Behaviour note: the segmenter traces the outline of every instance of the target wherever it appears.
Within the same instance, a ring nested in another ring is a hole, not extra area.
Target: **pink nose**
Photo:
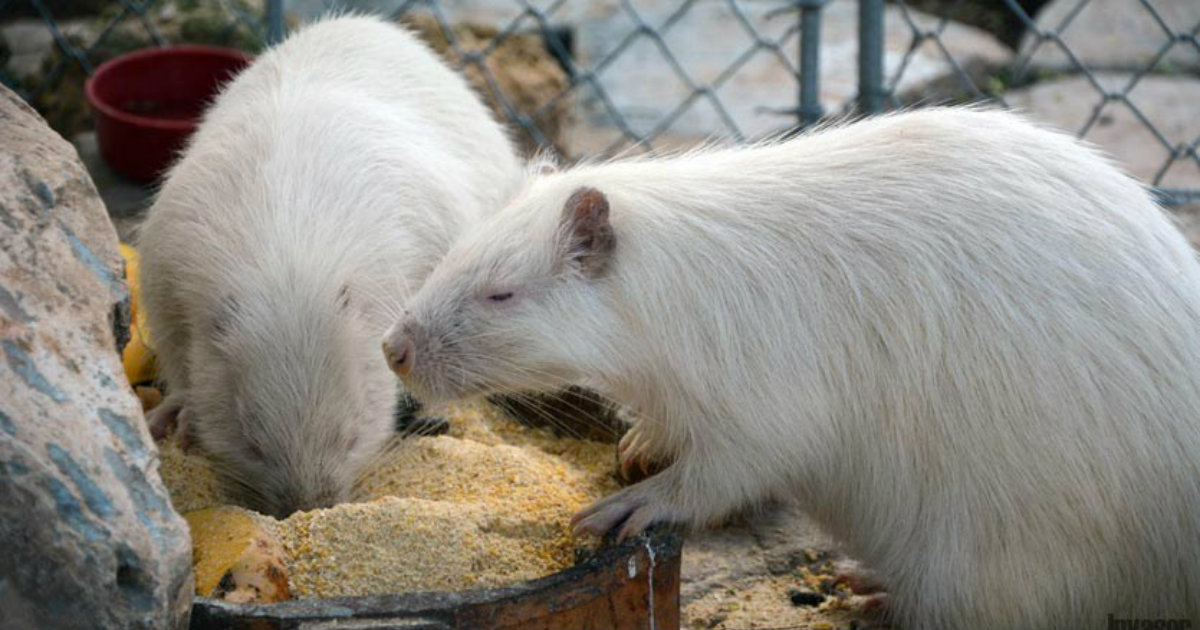
[[[394,337],[383,342],[383,352],[390,368],[401,377],[407,376],[411,371],[415,357],[415,348],[411,338],[406,336],[398,338]]]

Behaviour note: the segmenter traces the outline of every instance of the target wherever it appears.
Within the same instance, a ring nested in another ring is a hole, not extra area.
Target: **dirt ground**
[[[852,595],[836,578],[835,562],[844,559],[836,550],[834,543],[792,506],[778,505],[757,514],[742,517],[720,529],[688,535],[683,552],[681,599],[683,608],[681,618],[682,626],[691,630],[747,630],[769,628],[883,628],[867,597]]]

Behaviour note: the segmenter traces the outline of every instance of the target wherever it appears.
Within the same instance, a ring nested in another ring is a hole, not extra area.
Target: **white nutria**
[[[391,435],[399,392],[394,376],[378,358],[380,336],[410,291],[414,292],[460,231],[502,205],[519,187],[524,173],[505,134],[459,75],[446,68],[413,34],[370,17],[340,17],[310,25],[263,55],[223,90],[165,183],[140,233],[145,306],[158,364],[171,392],[153,421],[161,423],[182,410],[198,443],[215,458],[239,501],[272,515],[326,506],[345,500],[359,472]]]
[[[592,165],[535,179],[510,205],[456,242],[385,339],[385,355],[416,396],[432,400],[511,390],[549,390],[569,382],[589,385],[644,416],[625,445],[629,456],[673,459],[663,472],[600,501],[576,516],[577,529],[597,534],[617,525],[628,536],[659,520],[701,526],[771,496],[791,496],[883,581],[895,621],[908,628],[1076,628],[1104,626],[1107,619],[1200,618],[1200,268],[1189,246],[1142,187],[1078,141],[999,111],[932,109],[875,118],[764,146],[695,152],[672,158]]]

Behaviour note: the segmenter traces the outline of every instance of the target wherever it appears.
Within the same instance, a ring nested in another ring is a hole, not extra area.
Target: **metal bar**
[[[800,68],[799,85],[799,107],[797,111],[800,127],[805,127],[818,121],[825,114],[820,101],[819,81],[820,77],[819,57],[821,38],[821,12],[827,0],[798,0],[797,5],[800,10],[800,21],[799,64]]]
[[[884,0],[859,0],[859,53],[858,68],[859,72],[858,101],[859,108],[863,113],[872,114],[882,111],[885,97],[883,53],[884,53]]]
[[[283,0],[266,0],[265,11],[266,38],[268,45],[274,45],[280,42],[284,39],[284,13]]]
[[[1151,189],[1158,202],[1162,205],[1169,207],[1200,203],[1200,189],[1157,187]]]

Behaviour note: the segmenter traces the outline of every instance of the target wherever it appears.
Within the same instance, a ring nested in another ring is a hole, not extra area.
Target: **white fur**
[[[643,414],[635,441],[648,454],[675,459],[670,468],[583,511],[579,526],[595,532],[623,522],[629,534],[658,519],[702,526],[773,495],[790,495],[887,584],[895,619],[905,627],[1103,628],[1107,618],[1200,618],[1200,268],[1187,244],[1142,187],[1081,143],[1004,112],[932,108],[821,130],[781,144],[688,154],[666,159],[592,165],[538,179],[507,208],[456,244],[409,306],[411,316],[390,331],[389,343],[412,342],[416,359],[406,380],[417,394],[437,398],[500,390],[551,389],[567,382],[587,384]],[[585,185],[607,195],[617,243],[607,272],[593,281],[572,270],[563,222],[564,201]],[[501,304],[485,298],[501,290],[515,295]]]
[[[222,92],[165,184],[140,233],[145,303],[158,360],[172,393],[167,409],[182,406],[202,447],[219,459],[248,504],[276,515],[344,500],[361,468],[391,434],[398,389],[378,354],[378,340],[389,320],[462,229],[500,206],[518,188],[522,173],[508,139],[462,80],[405,30],[371,17],[340,17],[311,25],[264,54]],[[251,445],[266,457],[256,462]]]

